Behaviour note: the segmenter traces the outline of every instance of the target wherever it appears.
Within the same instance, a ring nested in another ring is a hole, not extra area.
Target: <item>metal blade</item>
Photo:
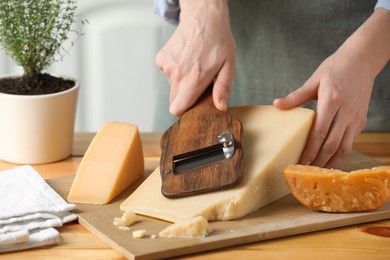
[[[224,153],[222,144],[218,144],[216,145],[204,148],[184,154],[173,156],[174,169],[174,173],[177,174],[183,173],[192,170],[211,165],[217,163],[226,159]]]

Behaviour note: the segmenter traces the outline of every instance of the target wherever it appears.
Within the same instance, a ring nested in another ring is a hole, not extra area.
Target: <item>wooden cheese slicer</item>
[[[243,130],[241,122],[226,112],[222,112],[216,108],[213,103],[212,94],[213,84],[208,88],[192,107],[185,112],[180,119],[169,128],[163,135],[160,142],[162,153],[160,163],[160,173],[162,180],[161,192],[165,197],[174,198],[188,196],[234,186],[240,182],[243,176],[243,154],[241,138],[242,140]]]

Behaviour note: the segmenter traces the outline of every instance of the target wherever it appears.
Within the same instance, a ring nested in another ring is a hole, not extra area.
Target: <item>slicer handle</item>
[[[234,186],[242,180],[243,174],[243,151],[241,142],[243,130],[240,121],[232,116],[227,112],[220,111],[214,105],[212,96],[213,84],[211,84],[198,99],[195,104],[182,115],[163,135],[160,142],[161,151],[160,168],[160,175],[162,180],[161,191],[164,196],[170,198],[182,197]],[[189,159],[193,162],[193,157],[199,155],[204,163],[202,167],[188,168],[181,172],[176,172],[176,166],[183,162],[182,159]],[[220,152],[221,146],[220,141],[223,145],[222,149],[224,158],[220,159],[217,149],[208,154],[204,152],[217,147]],[[225,132],[229,132],[234,140],[234,147],[230,136],[219,136]],[[210,157],[215,158],[216,151],[218,159],[214,161],[210,165]]]
[[[204,111],[201,113],[206,113],[207,115],[207,110],[214,109],[212,110],[217,110],[217,109],[214,104],[212,94],[214,83],[212,82],[202,94],[191,108],[186,111],[195,110]]]

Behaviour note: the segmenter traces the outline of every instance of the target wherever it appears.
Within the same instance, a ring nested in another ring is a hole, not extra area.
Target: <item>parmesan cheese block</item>
[[[314,117],[314,112],[308,109],[298,108],[283,111],[271,106],[249,106],[228,109],[231,115],[239,119],[243,125],[244,133],[243,137],[244,177],[240,184],[232,188],[217,191],[193,196],[174,199],[165,198],[161,193],[161,180],[159,167],[139,186],[137,190],[124,201],[120,206],[123,211],[132,210],[136,213],[173,222],[177,222],[198,216],[202,216],[207,220],[228,220],[240,218],[288,194],[289,190],[283,176],[283,171],[286,165],[298,162],[305,145]]]
[[[197,238],[206,237],[212,230],[209,225],[206,219],[202,216],[198,216],[191,219],[186,220],[172,224],[160,232],[159,235],[160,237],[177,238],[175,237],[184,238]]]
[[[384,166],[348,172],[344,172],[340,170],[320,168],[314,166],[294,165],[290,165],[285,168],[285,177],[291,191],[295,198],[305,206],[313,209],[328,212],[347,212],[366,211],[376,209],[385,203],[390,197],[390,166]]]
[[[144,171],[144,161],[142,145],[140,135],[137,126],[129,123],[111,122],[104,125],[98,132],[92,141],[85,154],[81,162],[79,167],[68,197],[68,201],[74,203],[105,204],[109,202],[131,184],[143,175]]]

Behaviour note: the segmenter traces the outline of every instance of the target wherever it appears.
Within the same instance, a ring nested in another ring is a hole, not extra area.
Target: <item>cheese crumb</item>
[[[146,233],[146,230],[142,229],[143,230],[137,230],[132,233],[132,236],[135,238],[144,238]]]
[[[172,238],[176,237],[185,238],[193,238],[206,237],[212,230],[209,225],[206,219],[202,216],[198,216],[190,219],[175,223],[162,230],[159,234],[160,237],[165,237]]]
[[[127,226],[118,226],[118,229],[121,230],[130,230],[131,228]]]
[[[119,219],[118,217],[114,218],[113,224],[117,226],[129,226],[133,224],[133,223],[137,221],[137,217],[135,213],[132,211],[131,210],[124,212],[124,214]]]

